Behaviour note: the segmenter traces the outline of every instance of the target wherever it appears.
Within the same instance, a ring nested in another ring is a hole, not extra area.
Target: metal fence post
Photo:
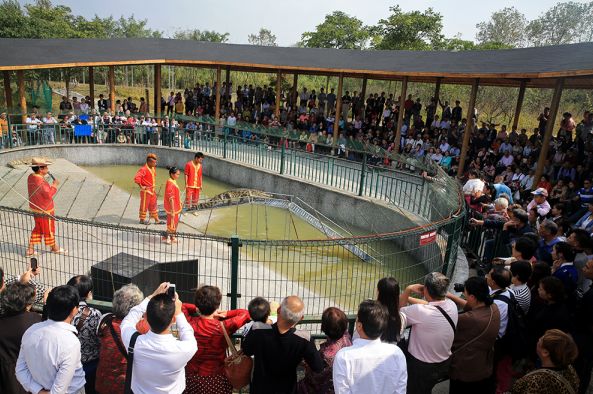
[[[443,261],[442,274],[447,275],[449,266],[449,261],[451,254],[455,236],[455,230],[457,222],[459,219],[455,217],[453,222],[448,224],[444,226],[444,229],[448,235],[447,240],[445,255]]]
[[[359,185],[358,196],[362,196],[363,194],[364,189],[365,175],[367,163],[367,152],[365,151],[363,155],[361,170],[360,180]]]
[[[227,157],[227,127],[223,128],[223,158],[226,159]],[[215,127],[216,129],[216,126]]]
[[[284,174],[285,164],[285,143],[281,141],[281,158],[280,169],[280,173],[281,175]]]
[[[443,264],[442,274],[448,275],[449,266],[450,260],[452,256],[457,256],[457,252],[452,249],[459,247],[459,242],[458,237],[461,236],[464,218],[464,215],[457,216],[453,216],[453,221],[444,227],[448,235],[446,249]]]
[[[230,304],[230,309],[233,310],[237,309],[237,299],[242,296],[238,292],[238,285],[239,263],[239,249],[242,245],[237,235],[231,236],[231,242],[227,245],[231,246],[231,268],[230,289],[230,293],[227,293],[227,297],[231,297]]]

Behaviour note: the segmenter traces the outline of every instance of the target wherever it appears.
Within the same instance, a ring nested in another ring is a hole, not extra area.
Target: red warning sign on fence
[[[435,242],[437,233],[437,231],[429,231],[431,232],[427,232],[420,235],[420,246],[426,245]]]

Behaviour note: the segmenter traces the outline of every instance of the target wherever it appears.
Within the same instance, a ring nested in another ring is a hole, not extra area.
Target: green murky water
[[[374,289],[379,278],[386,276],[395,276],[402,284],[418,280],[426,273],[424,267],[399,248],[393,241],[374,241],[357,245],[362,250],[373,258],[371,262],[365,262],[342,246],[337,244],[314,243],[291,245],[267,243],[263,244],[245,242],[242,251],[243,258],[259,262],[286,278],[297,281],[309,289],[330,299],[350,310],[355,310],[360,300],[374,296]],[[300,218],[284,209],[252,204],[246,204],[206,210],[202,214],[210,217],[198,231],[212,235],[228,237],[237,233],[242,240],[318,240],[327,239],[326,235]],[[137,166],[102,166],[82,168],[130,193],[137,193],[137,188],[132,180],[138,168]],[[204,176],[200,200],[203,201],[221,193],[236,188],[231,185]],[[161,202],[168,171],[162,168],[157,168],[157,191]],[[362,229],[349,229],[352,233],[360,235],[366,232]],[[248,277],[259,273],[243,272]],[[183,190],[183,176],[179,182]]]
[[[235,234],[244,239],[272,240],[325,239],[325,234],[297,216],[284,209],[253,204],[238,205],[207,210],[199,214],[205,215],[209,218],[198,230],[209,235],[228,237]],[[136,193],[138,189],[132,180],[139,167],[133,166],[91,166],[83,168],[98,177],[130,193]],[[200,201],[204,201],[221,193],[236,188],[229,184],[204,176],[203,181],[203,187],[200,197]],[[168,171],[163,168],[157,168],[157,189],[159,203],[161,203],[165,183],[168,178]],[[178,182],[183,194],[183,175],[179,178]]]

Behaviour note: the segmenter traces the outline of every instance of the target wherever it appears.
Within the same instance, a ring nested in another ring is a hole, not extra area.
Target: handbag
[[[229,354],[224,361],[224,369],[225,375],[234,389],[241,389],[250,383],[251,377],[251,373],[253,366],[253,360],[248,356],[244,354],[242,350],[237,351],[227,332],[223,322],[221,320],[220,325],[228,346]]]

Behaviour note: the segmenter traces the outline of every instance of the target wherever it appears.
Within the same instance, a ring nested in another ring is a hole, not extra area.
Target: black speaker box
[[[150,295],[160,283],[165,282],[174,283],[181,300],[185,302],[194,303],[194,292],[198,282],[198,259],[163,263],[124,253],[120,253],[96,264],[91,267],[91,275],[94,287],[93,294],[94,299],[105,301],[112,301],[113,293],[125,284],[134,283],[142,290],[145,296]]]

